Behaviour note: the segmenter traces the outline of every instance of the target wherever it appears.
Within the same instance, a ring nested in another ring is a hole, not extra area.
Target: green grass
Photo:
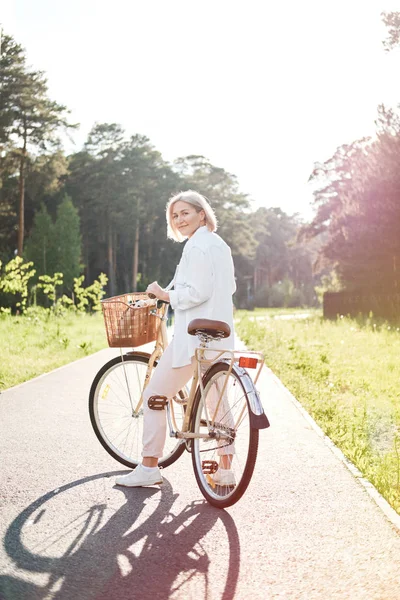
[[[55,368],[107,347],[107,343],[102,315],[96,314],[92,315],[69,313],[65,316],[61,317],[50,316],[45,318],[40,314],[36,317],[33,311],[32,316],[14,316],[4,315],[0,316],[0,391],[16,385]]]
[[[372,318],[362,322],[342,317],[335,322],[325,321],[317,314],[306,320],[260,319],[252,321],[253,312],[242,315],[236,326],[239,336],[251,348],[264,352],[267,364],[293,394],[306,408],[329,437],[341,448],[344,453],[377,488],[393,507],[400,513],[400,325],[380,323]]]
[[[310,314],[315,315],[322,315],[322,310],[315,308],[256,308],[252,311],[248,311],[239,309],[235,312],[235,318],[241,318],[246,315],[256,318],[262,316],[267,316],[271,318],[278,317],[282,315]]]

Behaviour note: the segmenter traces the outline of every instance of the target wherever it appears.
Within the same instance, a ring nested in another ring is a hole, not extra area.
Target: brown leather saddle
[[[191,321],[188,326],[188,334],[193,335],[203,334],[213,338],[218,339],[225,338],[230,336],[231,332],[230,326],[226,323],[221,321],[206,319],[202,319],[198,318]]]

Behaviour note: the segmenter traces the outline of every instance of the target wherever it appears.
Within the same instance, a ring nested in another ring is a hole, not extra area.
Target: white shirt
[[[170,303],[175,312],[175,318],[174,337],[172,341],[173,349],[173,368],[189,365],[199,342],[197,336],[192,336],[187,333],[188,324],[194,319],[201,318],[219,320],[228,323],[231,329],[231,336],[220,341],[211,342],[210,347],[234,349],[233,307],[232,296],[236,289],[233,263],[230,248],[218,235],[209,231],[206,226],[201,226],[189,239],[184,248],[174,279],[174,290],[169,292]]]

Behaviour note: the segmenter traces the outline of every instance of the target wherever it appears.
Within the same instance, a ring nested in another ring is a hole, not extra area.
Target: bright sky
[[[290,0],[279,2],[272,0],[205,0],[195,2],[190,0],[71,0],[60,2],[53,0],[3,0],[0,17],[3,28],[27,49],[29,63],[47,73],[51,98],[72,109],[72,120],[82,125],[75,135],[76,149],[80,148],[94,122],[119,122],[129,134],[144,133],[168,161],[189,154],[201,154],[238,177],[241,191],[248,193],[256,206],[279,206],[288,213],[300,212],[307,220],[313,214],[310,205],[312,195],[307,180],[315,161],[325,160],[342,144],[373,133],[377,105],[382,102],[395,107],[400,101],[400,52],[385,53],[382,44],[386,31],[380,16],[381,11],[400,10],[399,0]]]

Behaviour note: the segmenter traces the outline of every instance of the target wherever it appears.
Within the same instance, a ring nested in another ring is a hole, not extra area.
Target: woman
[[[174,279],[174,290],[167,292],[154,282],[149,285],[146,291],[153,294],[160,299],[170,303],[175,312],[174,337],[163,354],[143,395],[144,403],[144,421],[142,461],[135,470],[128,474],[117,478],[116,484],[132,487],[146,486],[162,483],[162,477],[158,465],[158,459],[162,456],[166,435],[166,422],[165,411],[149,410],[147,402],[151,396],[163,395],[171,398],[179,392],[193,375],[195,349],[198,345],[198,340],[187,333],[188,324],[195,318],[203,318],[224,321],[230,325],[232,335],[224,340],[224,347],[234,348],[233,331],[233,309],[232,296],[236,289],[233,263],[229,246],[216,234],[217,224],[213,210],[205,198],[197,192],[190,190],[176,195],[167,204],[168,237],[180,242],[187,239]],[[229,469],[232,450],[222,452],[220,467],[217,472],[219,479],[226,481],[225,485],[231,485],[232,474]]]

